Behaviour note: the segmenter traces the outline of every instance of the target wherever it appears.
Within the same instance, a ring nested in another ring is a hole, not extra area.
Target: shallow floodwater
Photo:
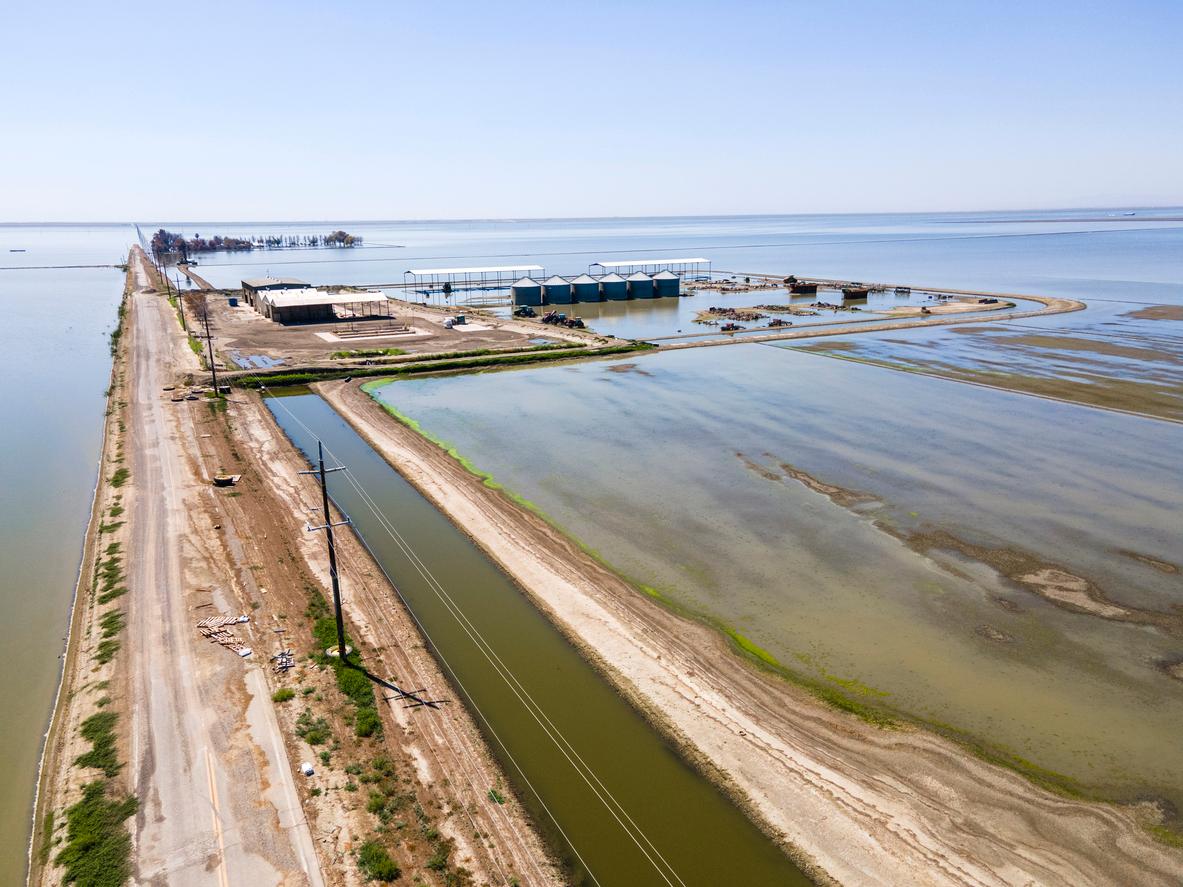
[[[356,492],[334,474],[331,493],[403,595],[467,697],[481,727],[533,816],[567,860],[576,884],[628,885],[685,884],[803,885],[808,883],[787,858],[703,778],[689,768],[580,656],[495,565],[396,472],[319,397],[300,394],[267,401],[287,435],[310,456],[317,435],[338,463],[346,465],[536,702],[651,843],[648,854],[668,864],[665,876],[640,850],[498,676]],[[436,687],[430,693],[447,696],[446,688]],[[421,710],[416,717],[434,717],[433,712]]]
[[[1183,684],[1162,669],[1183,655],[1178,633],[1064,610],[945,542],[923,555],[900,540],[944,531],[967,544],[1003,553],[1013,549],[1088,579],[1120,606],[1177,618],[1183,595],[1179,576],[1151,563],[1178,565],[1183,547],[1183,491],[1176,453],[1183,451],[1183,427],[753,344],[560,367],[397,382],[378,389],[378,395],[538,507],[618,569],[676,602],[732,626],[787,667],[870,702],[970,733],[1113,798],[1162,795],[1183,804]],[[786,474],[785,464],[824,483],[866,494],[845,508]]]
[[[0,226],[0,307],[5,315],[0,330],[0,366],[5,384],[5,421],[0,429],[0,498],[4,506],[0,514],[0,648],[4,653],[9,678],[0,683],[0,740],[5,752],[5,778],[0,781],[0,884],[23,883],[38,758],[59,677],[69,613],[96,476],[110,364],[108,334],[113,327],[125,278],[116,268],[27,268],[31,266],[91,265],[123,262],[133,234],[128,226]]]

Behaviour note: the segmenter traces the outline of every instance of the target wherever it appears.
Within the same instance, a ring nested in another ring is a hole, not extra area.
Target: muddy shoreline
[[[837,882],[1008,883],[1027,878],[1043,883],[1175,883],[1183,869],[1179,854],[1153,841],[1140,824],[1152,812],[1070,800],[1036,787],[1014,772],[981,761],[945,739],[916,729],[882,730],[822,704],[802,690],[743,661],[717,631],[677,615],[648,600],[547,523],[486,486],[435,445],[399,423],[356,386],[328,382],[316,388],[382,456],[482,547],[615,685],[701,770],[719,782],[792,856]]]

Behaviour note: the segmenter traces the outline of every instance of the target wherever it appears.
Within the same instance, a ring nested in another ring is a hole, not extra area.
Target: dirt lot
[[[394,320],[337,321],[333,323],[284,325],[268,320],[239,298],[237,307],[229,306],[229,296],[221,290],[204,292],[210,311],[211,327],[221,365],[230,370],[243,368],[234,358],[248,359],[257,356],[282,361],[284,366],[294,367],[331,362],[333,353],[354,350],[398,349],[411,355],[484,349],[524,348],[536,343],[569,341],[581,344],[601,344],[608,340],[589,332],[555,327],[524,319],[501,318],[468,309],[443,309],[397,301]],[[445,320],[464,312],[467,322],[449,329],[444,326]],[[196,329],[196,319],[189,310],[190,323]],[[407,331],[395,331],[394,326],[408,327]],[[347,366],[349,360],[336,361]]]

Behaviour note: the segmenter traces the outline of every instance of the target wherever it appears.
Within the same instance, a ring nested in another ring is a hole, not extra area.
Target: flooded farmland
[[[1179,559],[1183,497],[1174,453],[1183,446],[1183,431],[1175,425],[756,345],[563,367],[399,382],[377,389],[378,396],[525,498],[632,580],[737,632],[791,672],[825,682],[858,701],[923,720],[1086,793],[1125,799],[1156,794],[1183,803],[1183,757],[1174,741],[1183,713]]]

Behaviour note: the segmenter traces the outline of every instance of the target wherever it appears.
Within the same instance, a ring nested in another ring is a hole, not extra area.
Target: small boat
[[[8,252],[17,253],[23,253],[27,251],[26,249],[22,248],[10,248]]]

